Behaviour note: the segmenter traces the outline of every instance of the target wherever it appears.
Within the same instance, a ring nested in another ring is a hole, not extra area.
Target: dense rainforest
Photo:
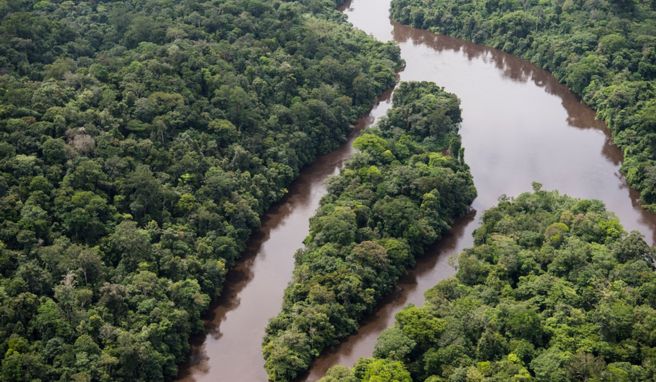
[[[330,0],[285,1],[277,0],[182,0],[98,1],[19,0],[0,3],[0,381],[157,381],[175,378],[178,364],[187,358],[190,334],[202,330],[201,314],[221,291],[224,275],[240,253],[263,212],[286,193],[286,187],[309,161],[343,142],[353,121],[373,104],[376,95],[393,86],[400,61],[398,47],[377,42],[348,25]]]
[[[577,381],[622,382],[653,381],[656,377],[656,275],[653,268],[655,254],[638,233],[626,233],[614,215],[606,211],[601,202],[577,199],[542,190],[535,184],[533,193],[525,193],[514,199],[502,197],[497,206],[484,213],[481,227],[474,232],[475,246],[459,255],[456,276],[441,282],[427,292],[425,306],[409,306],[397,314],[395,324],[379,336],[373,358],[361,359],[352,370],[342,367],[333,367],[322,382],[388,381],[472,382],[479,381],[537,381],[554,382]]]
[[[306,246],[296,254],[296,263],[292,281],[286,290],[282,312],[269,323],[263,345],[267,373],[272,381],[290,381],[306,370],[322,350],[355,331],[360,320],[373,309],[381,298],[393,289],[399,278],[424,250],[444,234],[455,220],[466,213],[476,194],[468,166],[464,162],[458,131],[461,115],[458,99],[431,82],[404,82],[394,91],[392,107],[384,119],[355,140],[354,145],[359,151],[340,174],[330,181],[328,193],[322,200],[319,210],[311,220]]]
[[[558,0],[552,1],[484,0],[392,0],[392,18],[400,22],[488,45],[522,56],[550,71],[558,79],[597,111],[599,117],[607,123],[613,135],[613,140],[624,152],[623,172],[630,186],[638,190],[644,207],[656,212],[656,1],[620,0]]]

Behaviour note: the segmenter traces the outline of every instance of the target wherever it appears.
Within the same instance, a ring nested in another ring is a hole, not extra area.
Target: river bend
[[[473,206],[475,211],[453,227],[452,232],[434,247],[401,282],[396,292],[382,303],[356,334],[318,359],[305,379],[316,382],[332,364],[352,365],[359,357],[371,355],[377,336],[393,322],[394,314],[409,303],[422,304],[424,291],[455,272],[447,259],[472,244],[472,233],[479,224],[480,212],[494,205],[501,195],[515,195],[530,190],[533,180],[542,183],[547,190],[555,189],[572,196],[602,200],[610,210],[617,214],[627,230],[639,230],[653,245],[656,231],[656,218],[639,208],[635,193],[629,190],[619,170],[623,154],[611,142],[604,124],[595,119],[595,113],[549,74],[524,60],[497,50],[393,23],[389,18],[390,0],[351,0],[342,9],[352,24],[382,41],[396,41],[407,66],[399,74],[401,81],[433,81],[459,97],[464,114],[461,132],[466,161],[471,168],[478,194]],[[317,159],[290,188],[288,196],[265,216],[262,229],[252,240],[244,256],[229,274],[223,296],[207,322],[207,335],[194,344],[191,362],[181,373],[181,381],[267,381],[260,345],[267,322],[280,311],[284,289],[291,278],[295,251],[300,248],[309,228],[309,221],[326,191],[325,181],[331,175],[336,174],[353,152],[351,145],[353,137],[386,113],[390,106],[389,95],[382,99],[369,115],[361,119],[348,142],[335,152]]]

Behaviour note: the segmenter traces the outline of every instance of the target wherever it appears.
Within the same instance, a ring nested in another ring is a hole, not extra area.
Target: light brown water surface
[[[515,195],[530,190],[533,180],[542,183],[545,189],[557,189],[572,196],[599,199],[618,216],[627,229],[641,231],[650,243],[654,243],[656,222],[655,216],[642,211],[619,172],[622,154],[610,141],[604,124],[596,120],[594,113],[548,73],[521,59],[490,48],[392,23],[389,18],[389,0],[352,0],[343,9],[351,24],[383,41],[397,41],[407,65],[400,75],[401,81],[422,80],[435,82],[459,96],[463,110],[462,137],[466,161],[470,165],[479,196],[472,205],[476,211],[460,221],[448,236],[439,242],[402,281],[397,289],[363,325],[359,331],[336,348],[328,350],[314,365],[306,380],[315,382],[333,364],[352,365],[359,357],[371,355],[377,336],[393,322],[394,314],[409,303],[422,304],[424,291],[455,272],[448,262],[449,257],[472,244],[472,233],[478,225],[481,212],[494,205],[500,195]],[[290,189],[288,197],[265,217],[261,231],[252,241],[244,257],[229,275],[225,292],[207,324],[208,334],[194,346],[192,360],[182,373],[181,381],[267,381],[260,346],[266,324],[280,309],[284,289],[291,277],[295,254],[308,232],[309,221],[326,191],[325,180],[336,173],[353,152],[350,139],[342,148],[317,160],[315,164],[306,169]],[[389,99],[384,99],[358,125],[355,134],[386,113],[390,106]]]

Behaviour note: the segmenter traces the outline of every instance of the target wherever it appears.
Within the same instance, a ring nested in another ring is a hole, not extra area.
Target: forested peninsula
[[[425,306],[409,306],[397,314],[395,324],[381,335],[376,345],[373,358],[361,359],[352,370],[341,366],[332,368],[322,382],[390,381],[405,382],[544,381],[555,382],[578,381],[653,381],[656,376],[656,277],[653,266],[656,255],[639,234],[625,232],[615,216],[605,210],[602,202],[578,199],[540,190],[540,185],[534,185],[535,192],[523,194],[514,199],[502,197],[497,206],[484,213],[482,225],[474,232],[475,246],[459,255],[456,276],[441,282],[427,292]]]
[[[429,82],[404,82],[394,91],[392,107],[384,119],[355,140],[354,145],[359,151],[340,174],[331,180],[328,193],[322,200],[320,209],[311,220],[309,236],[305,240],[306,246],[296,254],[296,264],[292,281],[286,290],[282,312],[269,323],[263,346],[267,372],[272,381],[291,381],[308,368],[312,361],[322,350],[356,331],[360,320],[373,310],[380,299],[392,290],[399,278],[429,246],[446,233],[452,223],[468,211],[476,193],[468,166],[464,163],[458,130],[461,119],[459,101],[456,96]]]
[[[160,381],[175,378],[178,364],[188,357],[190,335],[203,329],[201,315],[222,289],[225,272],[239,256],[250,234],[260,226],[260,216],[286,193],[286,186],[319,154],[330,151],[344,141],[352,123],[372,106],[376,96],[393,85],[400,62],[398,47],[377,42],[348,25],[332,1],[201,0],[79,1],[20,0],[0,2],[0,381]]]
[[[481,0],[392,0],[392,18],[399,22],[487,45],[521,56],[546,69],[597,111],[598,117],[606,122],[612,133],[613,140],[624,152],[622,170],[630,186],[639,191],[642,205],[652,212],[656,211],[656,2],[631,0],[561,0],[555,1]]]

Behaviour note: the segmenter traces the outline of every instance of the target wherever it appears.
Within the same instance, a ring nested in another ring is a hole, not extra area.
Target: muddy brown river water
[[[639,230],[652,245],[656,237],[656,217],[640,209],[634,192],[629,190],[619,171],[622,154],[611,142],[603,124],[595,119],[595,114],[549,74],[526,61],[493,49],[393,23],[389,18],[389,0],[352,0],[342,9],[354,26],[383,41],[394,41],[399,44],[406,67],[399,75],[401,81],[425,80],[435,82],[460,97],[463,116],[461,131],[466,161],[470,165],[479,197],[473,203],[474,212],[455,225],[449,235],[434,246],[403,279],[396,292],[384,301],[358,332],[336,347],[327,351],[317,360],[304,380],[317,381],[330,366],[337,364],[351,365],[360,357],[371,355],[377,336],[392,323],[395,313],[408,304],[421,304],[426,290],[455,272],[447,259],[472,244],[472,233],[478,225],[481,212],[494,205],[500,195],[515,195],[530,190],[533,180],[542,183],[545,189],[555,189],[572,196],[599,199],[618,216],[627,230]],[[325,182],[330,175],[336,174],[353,152],[351,145],[353,137],[386,113],[390,106],[389,95],[382,99],[369,115],[360,120],[351,139],[338,150],[320,158],[303,172],[297,181],[290,187],[288,196],[263,218],[263,228],[252,240],[242,259],[229,274],[224,294],[207,320],[207,335],[195,341],[190,363],[181,372],[180,382],[207,381],[226,382],[267,380],[260,346],[266,324],[280,309],[284,290],[292,274],[295,251],[300,248],[309,228],[309,221],[326,191]]]

